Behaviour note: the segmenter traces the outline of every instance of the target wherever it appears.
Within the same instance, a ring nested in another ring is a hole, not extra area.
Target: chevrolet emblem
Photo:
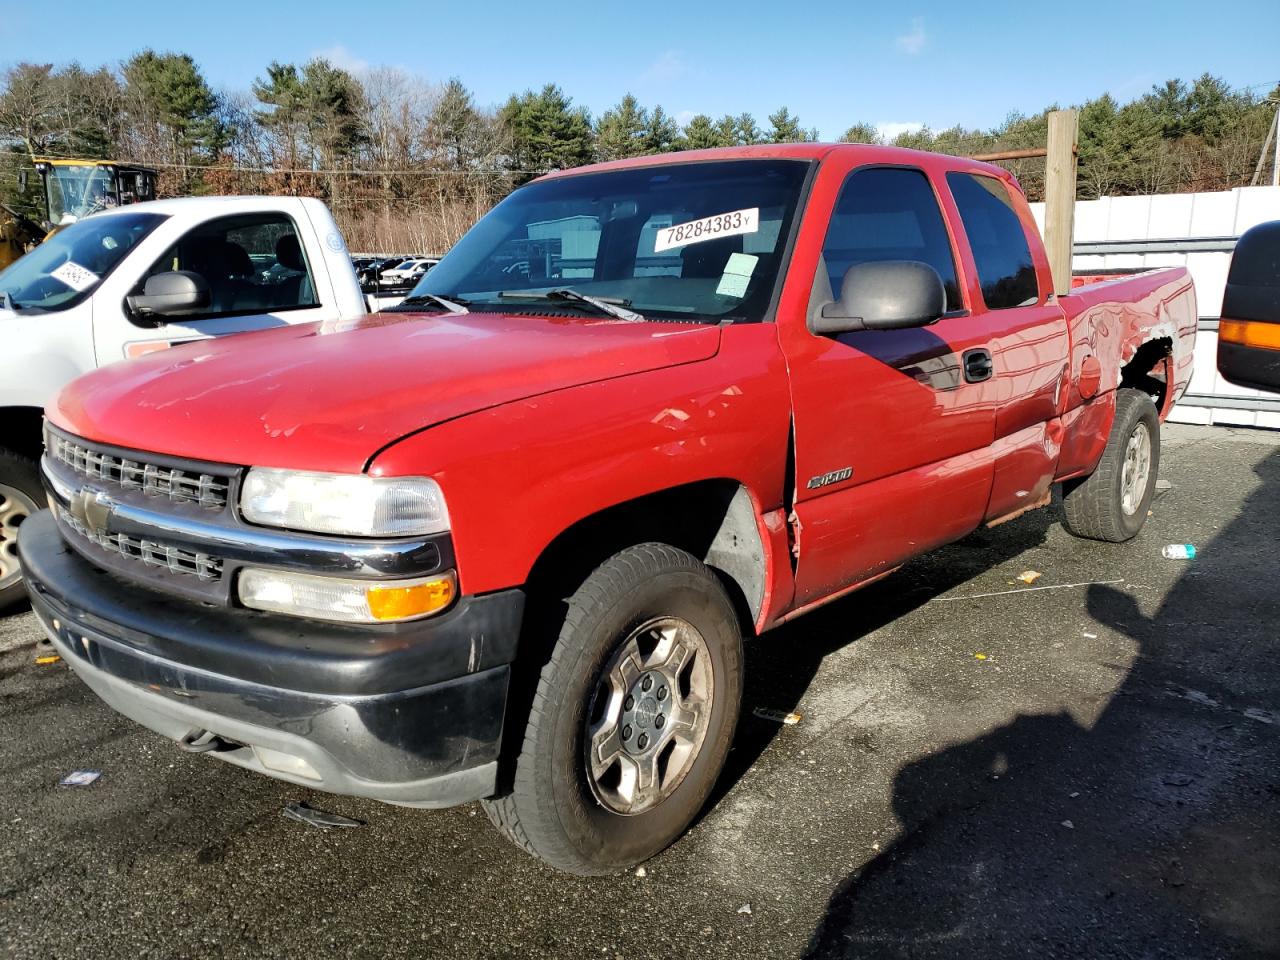
[[[104,493],[88,487],[84,487],[71,496],[68,506],[70,514],[92,534],[102,535],[107,532],[113,505],[109,497]]]

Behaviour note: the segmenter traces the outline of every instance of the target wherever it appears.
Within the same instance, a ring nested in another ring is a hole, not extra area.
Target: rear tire
[[[17,550],[18,525],[40,508],[45,499],[36,463],[32,460],[9,451],[0,449],[0,613],[26,597]]]
[[[1065,527],[1078,537],[1111,542],[1124,542],[1135,536],[1144,525],[1154,493],[1160,458],[1160,423],[1156,407],[1148,395],[1138,390],[1126,388],[1117,391],[1115,418],[1104,452],[1091,476],[1064,483]]]
[[[567,600],[567,610],[549,661],[543,667],[527,722],[510,793],[482,802],[491,820],[517,845],[561,870],[580,875],[606,875],[649,859],[680,836],[704,805],[726,758],[736,724],[743,685],[741,639],[734,606],[714,573],[690,554],[665,544],[648,543],[624,549],[596,568]]]

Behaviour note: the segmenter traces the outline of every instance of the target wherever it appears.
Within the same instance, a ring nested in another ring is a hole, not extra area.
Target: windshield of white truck
[[[89,296],[141,240],[166,218],[154,213],[126,212],[88,218],[64,228],[0,273],[0,299],[18,311],[53,311],[69,308]]]
[[[405,308],[412,306],[416,297],[442,297],[476,310],[554,314],[573,309],[601,313],[600,301],[646,318],[715,322],[760,320],[767,316],[810,163],[776,158],[666,164],[554,178],[519,188],[477,223],[412,291]]]

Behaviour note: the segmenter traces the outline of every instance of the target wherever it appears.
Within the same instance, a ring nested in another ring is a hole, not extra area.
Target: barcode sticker
[[[84,267],[72,261],[68,261],[52,271],[50,275],[76,291],[81,292],[95,285],[100,279],[98,275]]]
[[[660,229],[655,238],[655,253],[723,237],[754,233],[759,230],[759,208],[749,208],[710,216]]]

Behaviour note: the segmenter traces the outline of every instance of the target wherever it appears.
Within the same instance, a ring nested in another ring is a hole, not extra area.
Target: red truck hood
[[[72,382],[48,408],[49,419],[67,431],[102,443],[210,461],[338,472],[359,472],[374,453],[410,432],[473,412],[555,390],[710,358],[718,351],[720,331],[714,326],[478,313],[456,316],[394,313],[338,324],[307,324],[202,341],[102,368]]]

